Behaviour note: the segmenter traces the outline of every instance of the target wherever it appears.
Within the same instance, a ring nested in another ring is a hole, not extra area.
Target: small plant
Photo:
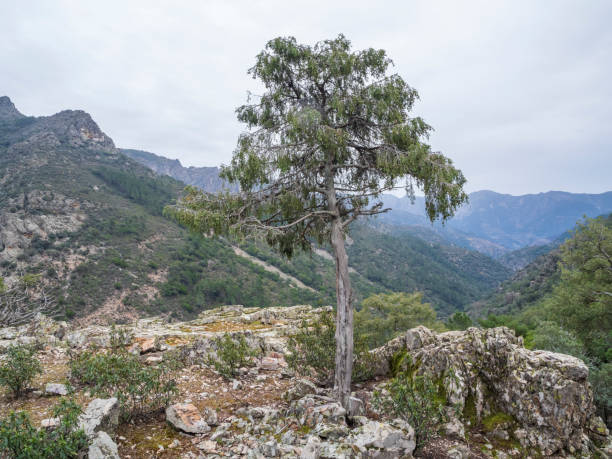
[[[427,376],[417,375],[412,371],[408,370],[400,373],[387,384],[383,391],[378,391],[374,393],[373,403],[377,410],[402,419],[406,421],[415,429],[417,449],[422,448],[425,443],[437,435],[437,426],[441,423],[446,421],[446,416],[444,408],[444,397],[440,395],[438,387]]]
[[[91,391],[94,395],[106,397],[113,396],[119,400],[121,418],[126,421],[135,416],[159,410],[167,406],[178,392],[176,382],[171,378],[170,369],[164,365],[157,367],[150,367],[141,362],[138,357],[128,353],[123,345],[117,345],[107,354],[101,353],[85,352],[78,355],[72,355],[70,360],[71,378],[76,383],[89,386]],[[116,337],[110,341],[116,343],[123,342],[121,338]]]
[[[42,372],[41,364],[35,355],[36,351],[33,346],[11,346],[6,349],[6,358],[0,367],[0,385],[8,387],[16,398],[22,395],[29,387],[34,377]]]
[[[52,430],[37,429],[33,426],[27,413],[22,411],[18,412],[10,412],[6,418],[0,421],[0,457],[8,457],[18,459],[53,459],[57,458],[66,459],[81,457],[88,444],[87,437],[81,428],[77,430],[78,416],[81,412],[80,406],[73,400],[63,398],[53,409],[53,416],[60,418],[60,423],[58,427]]]
[[[252,362],[251,358],[256,356],[256,352],[249,347],[244,335],[240,335],[236,338],[234,338],[226,332],[223,337],[215,339],[216,353],[216,357],[209,356],[208,360],[208,364],[214,367],[217,372],[227,379],[231,379],[237,376],[237,370],[242,367],[251,366]]]
[[[290,352],[286,359],[290,368],[300,374],[306,374],[312,377],[321,385],[328,386],[332,384],[334,377],[336,344],[335,339],[335,322],[332,312],[323,312],[314,322],[310,323],[304,321],[296,334],[289,339],[288,346]],[[368,350],[367,342],[359,337],[355,337],[353,372],[352,379],[356,382],[370,380],[373,374],[373,357]]]

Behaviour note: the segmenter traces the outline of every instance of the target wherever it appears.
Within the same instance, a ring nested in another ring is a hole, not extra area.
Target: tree
[[[401,333],[422,324],[428,328],[441,329],[443,324],[436,321],[436,313],[429,303],[422,303],[422,293],[416,292],[411,294],[401,293],[380,294],[372,295],[362,302],[361,309],[355,315],[355,326],[358,333],[366,342],[370,348],[381,346]]]
[[[265,91],[237,109],[238,120],[246,124],[247,131],[240,136],[230,165],[222,169],[222,177],[240,185],[240,193],[222,192],[213,196],[191,186],[176,205],[168,208],[166,212],[193,230],[207,234],[242,236],[259,235],[286,256],[291,256],[295,250],[310,250],[313,243],[330,243],[335,257],[337,302],[336,329],[335,389],[343,406],[348,407],[353,357],[353,320],[352,293],[344,238],[349,226],[355,219],[385,212],[380,193],[402,187],[413,198],[415,186],[424,192],[427,215],[432,220],[439,217],[444,221],[468,198],[462,188],[466,178],[448,159],[425,143],[431,127],[420,118],[408,116],[419,95],[398,74],[387,74],[392,62],[383,50],[352,51],[349,40],[340,34],[336,39],[323,41],[311,46],[298,44],[294,37],[270,40],[248,73],[263,84]]]
[[[457,311],[450,316],[446,323],[447,328],[451,330],[465,330],[470,327],[474,325],[472,320],[465,312],[461,311]]]

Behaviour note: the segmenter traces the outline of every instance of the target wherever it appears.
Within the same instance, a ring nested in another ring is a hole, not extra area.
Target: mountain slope
[[[65,111],[52,116],[39,118],[16,116],[10,104],[2,103],[0,129],[0,274],[10,286],[24,273],[37,274],[58,300],[60,316],[102,321],[155,313],[171,313],[176,316],[189,316],[204,308],[222,304],[237,303],[261,306],[274,304],[319,303],[321,296],[316,292],[295,287],[290,282],[235,254],[230,246],[222,241],[189,236],[185,230],[161,215],[162,207],[176,198],[185,185],[169,177],[162,177],[120,153],[87,113],[80,111]]]

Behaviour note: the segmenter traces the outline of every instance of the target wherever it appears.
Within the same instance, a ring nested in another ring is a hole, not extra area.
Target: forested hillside
[[[204,309],[218,305],[238,303],[250,306],[282,305],[304,303],[318,305],[334,303],[335,295],[335,269],[325,248],[286,260],[259,242],[243,242],[240,247],[256,259],[249,259],[227,241],[194,236],[163,216],[163,207],[176,199],[185,184],[165,174],[159,175],[121,153],[86,112],[66,111],[47,117],[24,117],[9,101],[2,110],[0,128],[0,275],[12,289],[19,288],[24,275],[31,275],[56,299],[55,312],[58,317],[95,321],[118,320],[159,313],[180,317],[189,317]],[[423,291],[425,297],[444,317],[474,301],[511,273],[485,255],[452,246],[442,238],[433,244],[391,225],[354,226],[349,251],[357,308],[363,298],[375,293],[397,291]],[[214,170],[211,186],[221,183]],[[150,154],[131,151],[141,159]]]

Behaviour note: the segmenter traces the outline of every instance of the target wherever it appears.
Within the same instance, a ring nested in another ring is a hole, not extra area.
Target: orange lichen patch
[[[258,330],[272,328],[272,325],[267,325],[258,321],[254,322],[248,323],[224,322],[214,322],[196,327],[204,331],[213,332],[230,332],[252,330]]]
[[[172,336],[165,339],[165,343],[170,346],[180,346],[188,344],[191,342],[191,338],[176,336]]]

